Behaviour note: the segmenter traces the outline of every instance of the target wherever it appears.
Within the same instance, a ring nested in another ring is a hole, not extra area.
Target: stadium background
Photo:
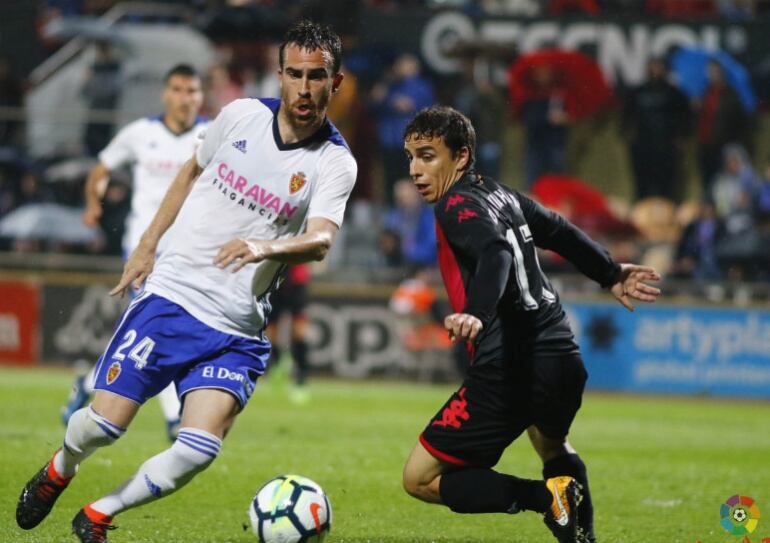
[[[176,62],[192,62],[206,77],[205,114],[212,116],[232,98],[275,93],[275,47],[288,23],[303,15],[330,22],[344,36],[346,83],[330,114],[347,138],[359,162],[360,175],[338,243],[326,263],[314,269],[310,290],[312,403],[289,408],[289,414],[310,421],[344,419],[370,397],[373,410],[400,401],[405,451],[450,384],[458,382],[463,362],[435,329],[446,300],[434,269],[435,257],[419,226],[424,210],[398,186],[407,169],[393,136],[406,114],[389,107],[394,95],[406,94],[412,105],[434,101],[454,105],[470,115],[479,130],[482,171],[538,196],[607,244],[618,259],[655,264],[664,274],[662,303],[629,314],[558,259],[543,256],[575,326],[591,377],[585,411],[575,429],[600,467],[640,462],[632,450],[621,455],[623,440],[638,441],[657,475],[671,482],[662,488],[648,485],[627,500],[642,518],[620,525],[630,512],[621,509],[599,517],[616,541],[727,541],[715,515],[722,500],[735,493],[753,494],[762,509],[770,511],[767,473],[770,383],[770,239],[770,2],[759,0],[453,0],[116,2],[105,0],[5,1],[0,4],[0,387],[3,399],[4,456],[41,443],[18,426],[22,405],[37,394],[46,395],[35,415],[54,432],[74,362],[99,355],[125,302],[105,295],[121,272],[120,237],[130,195],[129,172],[112,177],[101,231],[83,233],[71,219],[82,205],[82,187],[99,141],[133,118],[158,113],[163,73]],[[650,60],[661,58],[682,69],[668,74],[675,87],[687,89],[692,67],[680,56],[687,52],[720,59],[740,108],[708,102],[708,88],[687,95],[681,122],[653,128],[667,149],[640,149],[641,111]],[[545,48],[580,51],[600,73],[573,73],[567,60],[549,65],[557,80],[593,81],[604,90],[575,97],[585,107],[569,108],[572,89],[519,89],[508,74]],[[437,523],[454,522],[455,539],[432,528],[411,537],[383,522],[343,532],[350,540],[497,540],[480,532],[463,532],[458,523],[430,512]],[[537,103],[565,111],[566,123],[552,123],[552,139],[535,149]],[[663,186],[652,184],[638,162],[673,159],[672,174]],[[43,219],[23,233],[2,233],[4,221],[24,208]],[[715,206],[720,236],[705,242],[695,234],[710,202]],[[102,94],[87,91],[88,75],[101,63],[108,66]],[[383,447],[362,436],[344,438],[345,450]],[[272,410],[277,441],[296,420]],[[557,160],[537,171],[537,158],[558,146]],[[415,390],[434,401],[407,413]],[[535,465],[519,445],[507,462]],[[719,114],[737,121],[733,131],[714,128]],[[641,533],[657,520],[662,527],[651,540]],[[280,462],[274,469],[311,469],[303,459],[296,466]],[[1,531],[3,541],[37,541]],[[682,475],[700,465],[707,473],[702,483],[697,475]],[[269,469],[254,476],[251,487],[274,473]],[[283,436],[289,444],[301,447],[301,438]],[[738,469],[729,456],[742,457],[744,469]],[[596,487],[609,490],[612,481],[600,479]],[[694,522],[676,520],[684,509]],[[286,398],[270,395],[270,401],[282,405]],[[628,476],[645,479],[642,468]],[[353,433],[367,431],[351,422]]]

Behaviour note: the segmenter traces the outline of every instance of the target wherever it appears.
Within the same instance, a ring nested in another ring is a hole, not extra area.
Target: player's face
[[[202,105],[203,97],[201,82],[199,78],[180,75],[172,75],[168,80],[163,93],[163,102],[166,110],[166,114],[172,117],[175,122],[186,125],[192,124]]]
[[[461,177],[469,157],[468,150],[464,147],[454,156],[441,137],[427,138],[412,136],[406,140],[404,146],[410,167],[410,175],[417,190],[425,202],[433,203],[440,199],[457,179]]]
[[[299,128],[320,126],[324,120],[330,97],[342,81],[342,74],[332,74],[332,58],[330,53],[319,49],[309,51],[294,45],[288,45],[284,50],[284,60],[283,69],[279,72],[281,88],[282,105],[290,123]]]

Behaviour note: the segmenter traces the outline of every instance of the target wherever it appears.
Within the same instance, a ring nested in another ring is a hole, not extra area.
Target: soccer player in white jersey
[[[203,101],[201,78],[192,66],[179,63],[165,74],[162,98],[165,113],[152,117],[139,119],[125,126],[99,155],[99,161],[89,174],[85,190],[86,208],[82,221],[89,226],[97,226],[102,213],[101,201],[110,172],[127,165],[133,166],[133,195],[123,241],[123,252],[127,257],[138,245],[141,235],[150,224],[176,174],[195,150],[200,132],[206,125],[206,120],[198,115]],[[93,391],[94,369],[76,379],[67,404],[62,409],[62,419],[66,426],[71,415],[86,404]],[[174,441],[179,425],[180,404],[173,382],[158,395],[169,439]],[[164,250],[161,242],[157,250]]]
[[[175,381],[183,403],[181,427],[173,446],[143,463],[136,474],[105,496],[84,506],[72,521],[73,531],[82,543],[105,542],[115,514],[162,497],[180,488],[217,458],[224,437],[249,399],[269,355],[270,345],[262,335],[269,308],[269,294],[283,265],[323,259],[336,236],[356,174],[356,163],[342,137],[326,118],[328,102],[342,81],[340,38],[330,29],[305,20],[291,27],[280,49],[281,100],[238,100],[227,106],[209,126],[195,156],[182,167],[153,220],[127,262],[121,280],[111,293],[119,294],[146,281],[144,291],[129,305],[99,363],[93,403],[72,415],[61,448],[24,487],[17,506],[17,525],[28,530],[41,523],[78,469],[79,464],[100,447],[111,444],[123,434],[145,400]],[[166,232],[165,247],[155,262],[158,243]]]

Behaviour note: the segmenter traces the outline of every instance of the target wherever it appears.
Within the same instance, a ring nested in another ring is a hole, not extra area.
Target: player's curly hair
[[[279,63],[282,70],[284,63],[284,52],[286,47],[291,44],[298,46],[302,49],[309,51],[319,49],[330,53],[332,57],[332,73],[339,73],[342,56],[342,45],[340,37],[334,31],[330,26],[321,24],[306,19],[298,22],[291,26],[285,35],[284,40],[279,49]]]
[[[476,133],[471,121],[464,115],[455,109],[447,106],[433,106],[420,110],[404,129],[404,140],[415,137],[420,138],[428,138],[441,137],[454,158],[463,147],[469,148],[469,160],[465,170],[470,172],[474,170],[476,143]]]

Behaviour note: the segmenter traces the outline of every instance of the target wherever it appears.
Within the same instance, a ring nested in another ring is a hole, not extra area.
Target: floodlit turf
[[[222,454],[213,466],[180,492],[161,501],[120,515],[116,523],[121,529],[110,533],[111,543],[174,542],[251,542],[255,537],[242,529],[251,496],[262,483],[280,473],[297,473],[315,479],[328,491],[335,512],[330,542],[546,542],[553,541],[537,514],[458,516],[441,507],[422,504],[406,496],[400,487],[401,466],[424,423],[448,395],[450,387],[372,382],[314,381],[310,404],[299,406],[289,403],[284,394],[263,383],[224,444]],[[590,467],[601,543],[714,543],[742,541],[724,532],[719,525],[719,504],[734,493],[755,497],[764,517],[750,539],[755,543],[770,535],[770,404],[589,394],[574,426],[572,440]],[[84,503],[100,496],[132,473],[144,459],[167,447],[158,405],[151,401],[119,443],[92,456],[44,524],[31,532],[19,531],[13,518],[18,492],[29,477],[46,461],[64,434],[57,413],[70,385],[70,374],[59,370],[0,370],[0,543],[70,541],[70,519]],[[511,446],[498,468],[527,478],[539,476],[539,464],[525,439]]]

